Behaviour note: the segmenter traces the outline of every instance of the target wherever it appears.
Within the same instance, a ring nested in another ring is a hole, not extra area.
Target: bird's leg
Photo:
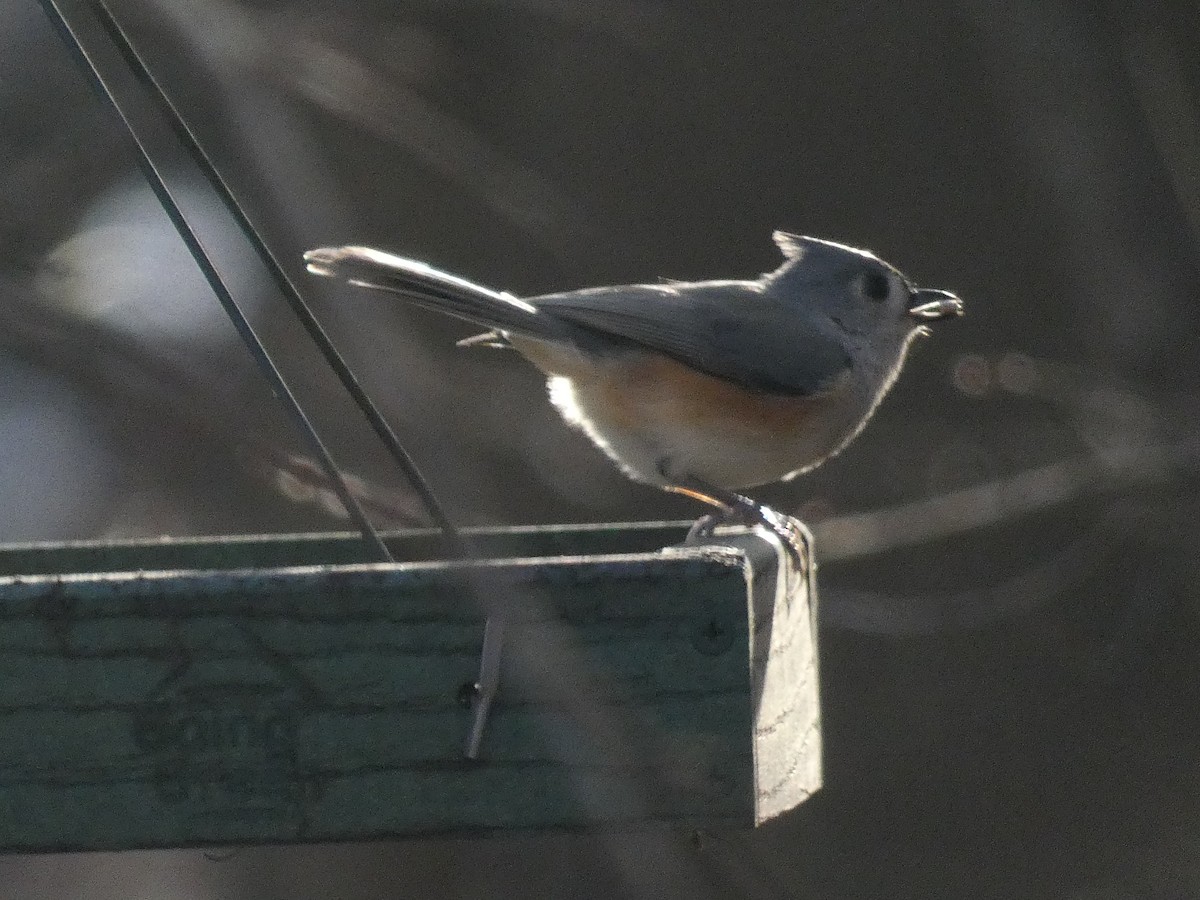
[[[684,543],[697,543],[711,538],[716,528],[725,524],[735,524],[764,527],[778,536],[801,570],[812,559],[810,539],[806,530],[792,519],[746,496],[710,484],[694,476],[669,476],[664,472],[664,477],[670,477],[671,482],[666,489],[717,507],[723,512],[702,516],[689,531]]]

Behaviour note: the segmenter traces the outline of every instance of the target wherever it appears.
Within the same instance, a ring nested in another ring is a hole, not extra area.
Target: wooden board
[[[0,849],[58,850],[353,839],[536,828],[628,828],[655,822],[752,824],[799,803],[819,782],[819,740],[807,581],[797,577],[785,603],[770,572],[776,557],[765,541],[742,534],[721,541],[740,548],[500,559],[466,565],[437,562],[215,568],[213,541],[0,550],[0,560],[17,553],[28,570],[37,557],[44,573],[0,577]],[[501,695],[489,722],[480,762],[461,756],[470,717],[461,692],[476,676],[481,637],[480,591],[510,610]],[[589,547],[642,546],[678,531],[659,525],[627,528],[490,532],[475,536],[483,547]],[[276,562],[355,543],[349,536],[324,536],[321,540],[243,539],[222,558],[246,565],[258,550]],[[117,570],[68,575],[61,566],[80,557],[109,560]],[[395,546],[428,546],[429,535],[398,535]],[[787,686],[797,665],[813,679]],[[181,569],[155,570],[155,560],[169,559]]]

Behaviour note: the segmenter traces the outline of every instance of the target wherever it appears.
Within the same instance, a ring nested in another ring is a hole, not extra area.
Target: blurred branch
[[[1158,483],[1200,470],[1200,434],[1193,433],[1172,441],[1163,435],[1168,422],[1178,420],[1143,394],[1128,387],[1105,384],[1096,375],[1056,361],[1037,359],[1016,352],[992,355],[963,354],[955,365],[954,380],[961,391],[981,398],[993,392],[1034,398],[1058,407],[1090,452],[968,487],[889,508],[832,518],[814,526],[825,562],[876,554],[946,538],[955,534],[991,526],[1092,494]]]
[[[468,124],[428,102],[400,78],[380,75],[381,68],[330,42],[324,33],[314,34],[309,20],[250,12],[243,6],[217,0],[199,4],[160,0],[141,0],[135,5],[165,15],[193,52],[200,56],[207,71],[227,84],[249,73],[259,73],[330,114],[364,128],[379,139],[401,146],[430,168],[477,195],[497,213],[527,232],[529,237],[558,251],[568,248],[586,228],[589,216],[580,214],[580,205],[542,176],[498,150]],[[340,17],[336,22],[348,41],[368,25]],[[391,50],[403,54],[403,46]]]
[[[1181,473],[1195,473],[1200,467],[1200,444],[1194,441],[1171,445],[1157,445],[1129,449],[1114,458],[1090,455],[1057,462],[977,485],[890,508],[832,518],[813,526],[823,561],[845,560],[927,543],[964,532],[996,525],[1040,510],[1070,502],[1086,495],[1137,485],[1164,482]]]
[[[910,597],[871,591],[846,589],[824,590],[821,599],[821,625],[861,633],[907,637],[942,634],[982,628],[1034,613],[1082,582],[1093,571],[1119,526],[1107,519],[1091,527],[1072,543],[1042,562],[1006,579],[980,587],[931,595],[925,594]]]
[[[318,39],[296,34],[291,58],[281,61],[274,57],[260,61],[260,65],[270,65],[273,76],[295,92],[335,116],[349,120],[383,140],[398,144],[420,159],[422,163],[478,195],[496,211],[536,239],[550,241],[557,230],[565,229],[577,236],[586,218],[545,178],[513,160],[482,138],[469,124],[441,110],[403,84],[381,78],[361,60]]]
[[[0,276],[0,348],[71,381],[81,393],[102,399],[116,421],[134,435],[165,427],[179,435],[182,441],[203,445],[206,453],[227,457],[233,465],[290,501],[313,503],[325,514],[344,520],[346,514],[316,463],[278,443],[260,424],[230,406],[226,398],[190,372],[186,365],[175,364],[123,334],[98,329],[94,322],[79,321],[40,302],[25,284],[9,276]],[[348,476],[349,489],[368,510],[392,525],[424,523],[417,498]]]
[[[829,518],[812,526],[822,562],[844,561],[943,540],[967,532],[1011,522],[1032,513],[1077,501],[1085,496],[1164,484],[1200,472],[1200,436],[1190,415],[1182,415],[1126,385],[1114,386],[1077,367],[1016,353],[990,355],[964,354],[955,366],[954,381],[962,392],[981,397],[993,392],[1032,397],[1058,407],[1090,452],[960,489],[884,509]],[[996,584],[932,596],[907,597],[864,591],[827,591],[822,603],[823,624],[860,632],[908,636],[982,627],[1034,611],[1079,583],[1095,566],[1109,548],[1127,538],[1128,523],[1116,523],[1111,514],[1048,559]],[[1169,439],[1163,434],[1171,424],[1183,435]],[[1196,401],[1189,397],[1177,404],[1192,410]]]

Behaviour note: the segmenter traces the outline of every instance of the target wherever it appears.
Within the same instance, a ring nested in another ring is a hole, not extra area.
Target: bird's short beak
[[[948,291],[932,289],[919,289],[914,291],[908,311],[908,315],[916,319],[927,322],[963,315],[964,311],[964,305],[961,299]]]

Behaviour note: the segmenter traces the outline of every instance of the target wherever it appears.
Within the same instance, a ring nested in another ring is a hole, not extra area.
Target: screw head
[[[456,700],[461,707],[470,708],[475,698],[479,692],[479,687],[478,683],[472,680],[463,683],[456,691]]]
[[[694,628],[692,634],[692,645],[700,653],[707,656],[715,656],[725,653],[732,647],[735,630],[726,623],[714,618],[707,618]]]

